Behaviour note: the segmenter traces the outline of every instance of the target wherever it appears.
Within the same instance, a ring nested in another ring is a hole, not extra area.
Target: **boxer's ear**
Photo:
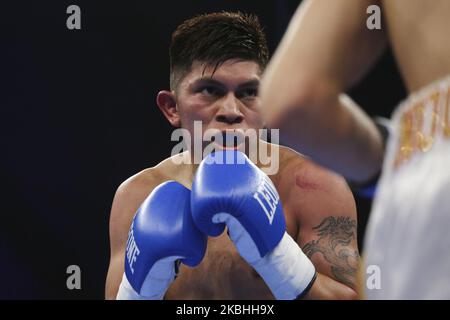
[[[175,94],[171,91],[163,90],[158,93],[156,101],[159,108],[163,113],[166,118],[172,126],[176,127],[180,127],[180,118],[179,113],[177,109],[176,104]]]

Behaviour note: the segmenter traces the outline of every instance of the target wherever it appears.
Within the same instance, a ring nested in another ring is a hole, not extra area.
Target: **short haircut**
[[[222,12],[199,15],[185,21],[176,28],[172,35],[170,47],[170,86],[172,90],[175,90],[181,81],[190,71],[194,61],[198,61],[205,64],[205,66],[214,66],[214,71],[224,62],[230,59],[247,60],[256,62],[260,66],[262,71],[266,67],[269,57],[266,38],[258,19],[256,15],[250,14],[244,14],[240,12]]]

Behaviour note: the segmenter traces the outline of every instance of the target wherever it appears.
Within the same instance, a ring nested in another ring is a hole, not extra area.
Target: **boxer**
[[[306,157],[288,148],[279,146],[279,168],[275,173],[265,174],[263,162],[250,160],[248,150],[237,143],[229,150],[228,146],[218,143],[219,151],[207,153],[200,163],[185,161],[194,159],[192,142],[187,151],[169,157],[156,166],[144,170],[129,178],[119,186],[113,201],[110,220],[111,259],[106,282],[106,299],[113,299],[328,299],[356,299],[355,280],[359,259],[357,243],[356,210],[352,193],[342,177],[313,163]],[[182,23],[173,33],[170,51],[171,75],[171,90],[159,91],[157,98],[157,105],[171,125],[194,135],[194,121],[202,121],[202,130],[215,129],[223,133],[263,129],[258,88],[268,56],[265,37],[256,16],[237,13],[222,12],[197,16]],[[245,238],[252,241],[239,241],[243,229],[227,217],[237,217],[239,213],[229,211],[211,212],[213,199],[208,199],[209,192],[217,190],[223,202],[231,207],[237,192],[245,192],[242,196],[249,204],[243,209],[248,219],[266,216],[265,208],[273,218],[273,225],[263,220],[258,224],[247,221]],[[223,166],[204,167],[204,161],[220,153],[220,149],[229,152],[240,152],[245,163],[230,164],[218,180],[217,175]],[[213,234],[208,231],[208,224],[214,224],[219,230]],[[259,140],[259,148],[270,146],[271,143]],[[200,168],[213,168],[205,177]],[[212,220],[202,225],[202,218],[209,215]],[[258,238],[257,234],[266,236],[266,240]],[[228,213],[221,217],[215,213]],[[260,207],[258,200],[266,206]]]

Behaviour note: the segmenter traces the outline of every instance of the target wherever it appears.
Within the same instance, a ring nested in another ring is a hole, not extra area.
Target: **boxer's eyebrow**
[[[256,79],[252,79],[254,80],[250,80],[245,82],[241,84],[239,84],[238,88],[249,87],[259,87],[260,83],[260,81]]]
[[[198,87],[199,86],[209,85],[221,87],[225,87],[224,83],[219,81],[212,78],[208,78],[204,77],[196,80],[192,83],[192,86]],[[253,79],[240,83],[237,87],[238,89],[242,88],[251,87],[259,87],[260,81],[257,79]]]
[[[224,86],[224,84],[219,81],[215,80],[211,78],[201,78],[196,80],[191,84],[194,86],[202,86],[207,85],[220,86]]]

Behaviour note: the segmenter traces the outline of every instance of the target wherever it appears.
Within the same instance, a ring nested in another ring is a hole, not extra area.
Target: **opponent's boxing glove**
[[[199,229],[211,236],[216,236],[222,233],[226,224],[228,228],[230,237],[240,254],[261,276],[277,299],[294,299],[302,295],[306,289],[310,287],[314,280],[316,275],[314,266],[297,244],[286,231],[285,219],[279,196],[273,184],[267,175],[249,160],[242,152],[231,150],[214,152],[207,156],[200,165],[194,178],[191,196],[191,209],[194,220]],[[230,165],[230,159],[234,159]]]
[[[189,266],[197,266],[203,258],[206,250],[207,236],[198,229],[193,222],[190,210],[190,191],[176,181],[168,181],[155,188],[142,204],[135,215],[129,233],[126,247],[125,262],[125,270],[119,290],[117,299],[162,299],[169,286],[175,277],[175,264],[178,259],[183,263]]]

